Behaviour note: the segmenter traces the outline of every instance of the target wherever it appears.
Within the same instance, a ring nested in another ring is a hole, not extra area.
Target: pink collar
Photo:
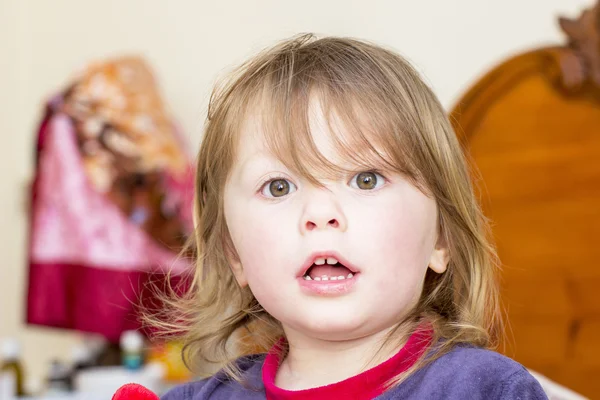
[[[275,378],[279,364],[278,348],[280,344],[276,344],[267,354],[262,371],[262,377],[266,393],[267,400],[293,400],[297,399],[310,400],[326,400],[342,398],[350,398],[358,400],[371,399],[383,393],[387,382],[391,379],[413,366],[427,348],[432,338],[432,330],[418,330],[409,337],[407,342],[399,352],[391,358],[375,367],[343,381],[320,387],[296,391],[286,390],[275,386]]]

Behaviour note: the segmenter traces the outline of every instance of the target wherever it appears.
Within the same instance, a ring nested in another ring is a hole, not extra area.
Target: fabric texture
[[[275,381],[276,374],[280,364],[279,357],[279,344],[268,353],[263,364],[262,377],[267,399],[294,400],[299,400],[308,398],[316,400],[325,400],[335,398],[351,398],[367,400],[372,399],[383,393],[388,382],[396,376],[412,367],[427,348],[431,342],[432,332],[429,328],[412,334],[400,351],[392,357],[379,365],[353,377],[340,382],[312,389],[293,391],[283,389],[276,386]]]
[[[140,60],[125,59],[89,67],[70,87],[50,100],[39,130],[35,156],[35,175],[31,189],[29,247],[29,270],[27,308],[27,323],[101,334],[110,341],[117,342],[123,331],[140,327],[136,308],[140,301],[152,304],[151,295],[144,291],[149,281],[162,282],[167,271],[173,273],[175,285],[189,265],[187,260],[178,258],[178,254],[192,228],[193,168],[173,124],[168,124],[147,69]]]
[[[394,399],[413,400],[431,399],[458,400],[470,399],[475,400],[542,400],[548,398],[537,380],[522,366],[514,361],[495,352],[468,346],[457,346],[451,351],[410,376],[403,383],[374,398],[381,400],[390,400]],[[244,383],[240,384],[221,372],[209,378],[177,387],[165,394],[161,400],[217,400],[238,399],[257,400],[262,399],[279,400],[287,397],[268,397],[263,380],[263,372],[265,359],[264,355],[239,358],[238,365],[243,372]],[[341,387],[339,394],[332,394],[331,399],[363,400],[362,392],[343,391]],[[316,400],[322,397],[311,397],[308,393],[304,393],[303,399]]]

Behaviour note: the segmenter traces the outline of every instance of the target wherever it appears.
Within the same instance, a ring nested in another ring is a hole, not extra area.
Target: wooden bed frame
[[[489,216],[502,265],[502,296],[509,329],[501,351],[525,365],[559,383],[591,398],[600,395],[600,3],[594,7],[584,11],[578,19],[559,18],[559,24],[569,40],[564,46],[541,48],[519,55],[504,62],[481,78],[457,103],[451,114],[453,124],[474,165],[477,174],[476,183],[485,212]]]

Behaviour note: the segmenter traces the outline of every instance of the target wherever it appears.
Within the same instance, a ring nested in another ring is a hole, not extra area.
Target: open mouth
[[[314,261],[305,272],[303,276],[304,280],[325,281],[337,281],[349,279],[352,279],[357,272],[354,268],[345,265],[333,256],[329,256],[325,257],[316,257]]]

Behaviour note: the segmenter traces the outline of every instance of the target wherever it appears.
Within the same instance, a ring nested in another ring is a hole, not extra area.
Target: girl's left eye
[[[293,183],[286,179],[281,178],[277,178],[265,183],[261,190],[261,194],[269,198],[280,198],[292,193],[298,189]]]
[[[352,177],[349,183],[351,187],[362,190],[373,190],[378,188],[385,184],[385,178],[379,174],[375,172],[361,172]]]

